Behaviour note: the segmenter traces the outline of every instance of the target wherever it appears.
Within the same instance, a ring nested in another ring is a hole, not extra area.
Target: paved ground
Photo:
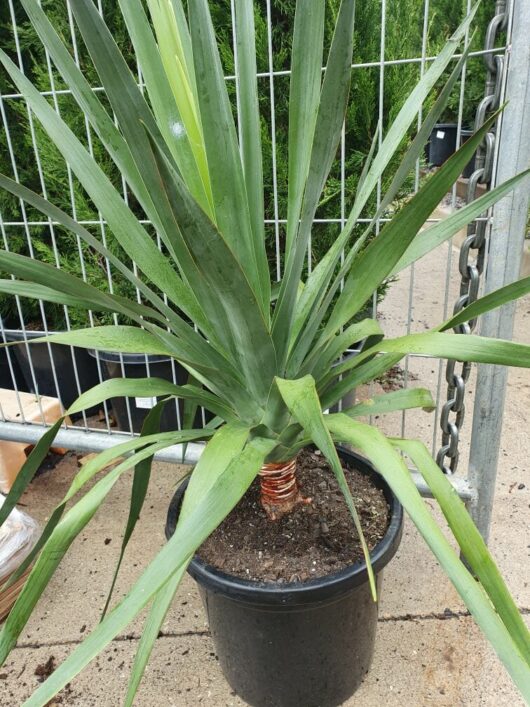
[[[523,704],[499,662],[463,609],[462,605],[414,529],[408,523],[400,551],[386,570],[374,664],[360,690],[346,705],[364,707],[437,706],[442,707],[517,706]],[[120,480],[107,503],[71,548],[4,667],[0,671],[0,706],[19,706],[38,684],[37,668],[49,662],[60,662],[97,623],[117,555],[127,511],[128,481]],[[226,707],[244,704],[231,691],[220,674],[213,646],[194,584],[186,577],[161,633],[137,700],[138,707],[194,707],[198,705]],[[530,546],[530,490],[529,459],[530,374],[516,370],[510,376],[491,543],[492,549],[523,612],[530,616],[529,562]],[[62,696],[60,704],[78,707],[118,707],[125,692],[129,667],[137,646],[141,623],[139,619],[76,679]],[[123,592],[163,542],[164,513],[181,469],[158,463],[155,469],[146,507],[130,547],[117,593]],[[447,249],[441,249],[415,271],[416,301],[412,329],[421,330],[440,319],[443,303],[443,273]],[[28,511],[42,522],[66,489],[78,465],[74,455],[69,455],[51,472],[37,478],[23,500]],[[382,324],[391,334],[406,322],[407,277],[392,286],[382,308]],[[430,440],[435,417],[422,414],[407,417],[407,434]],[[432,362],[423,360],[410,364],[418,383],[433,386],[439,369]],[[515,337],[530,344],[530,299],[520,305]],[[400,431],[400,416],[380,422],[388,431]]]

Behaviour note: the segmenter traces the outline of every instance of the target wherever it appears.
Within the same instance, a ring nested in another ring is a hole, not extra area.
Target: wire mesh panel
[[[453,0],[363,0],[357,4],[351,95],[338,153],[317,212],[307,255],[306,275],[315,266],[344,226],[367,154],[373,141],[380,145],[387,128],[411,90],[428,67],[472,3]],[[26,391],[58,398],[65,407],[90,386],[111,376],[158,376],[183,384],[188,374],[173,359],[86,351],[47,343],[29,344],[33,337],[51,332],[107,323],[127,323],[117,315],[104,315],[2,295],[0,313],[1,341],[22,341],[18,346],[2,350],[2,387],[12,389],[18,401],[17,422],[27,423],[19,393]],[[265,180],[265,217],[268,257],[273,278],[281,280],[287,215],[288,109],[290,47],[295,1],[260,0],[256,5],[257,55]],[[463,46],[472,45],[459,82],[442,120],[431,136],[431,144],[390,207],[375,221],[375,234],[430,175],[436,146],[453,151],[479,122],[476,109],[482,110],[485,81],[493,76],[496,84],[485,88],[496,96],[485,108],[489,113],[500,103],[505,83],[510,25],[505,2],[483,2],[476,19],[476,34],[467,34]],[[0,170],[58,204],[120,258],[128,262],[105,222],[6,76],[0,76],[0,111],[1,117]],[[448,317],[460,292],[457,240],[443,246],[379,290],[365,312],[384,321],[384,329],[389,336],[422,331]],[[45,218],[22,202],[2,193],[0,197],[0,230],[4,249],[32,256],[77,275],[103,290],[142,299],[140,291],[125,281],[113,265],[53,220]],[[126,184],[64,84],[30,26],[18,1],[7,0],[0,10],[2,46],[68,124],[100,164],[163,249],[155,230],[145,219]],[[435,456],[440,443],[440,415],[445,436],[449,428],[443,362],[410,355],[399,368],[357,395],[371,395],[376,387],[405,387],[418,380],[434,391],[438,409],[430,418],[415,412],[401,412],[384,423],[398,434],[423,437]],[[106,446],[102,433],[110,437],[138,432],[152,399],[118,399],[82,414],[61,437],[61,443],[76,449]],[[42,3],[59,33],[65,38],[74,59],[106,106],[99,79],[76,29],[69,3]],[[238,79],[234,71],[235,28],[232,21],[234,0],[217,0],[211,3],[234,112],[238,110]],[[142,72],[131,49],[117,0],[95,2],[143,91]],[[373,218],[392,176],[390,168],[382,177],[353,234],[354,239]],[[464,203],[466,194],[455,187],[428,221],[435,222]],[[470,164],[475,198],[484,184],[494,180],[495,150],[488,150],[488,179]],[[168,428],[180,427],[182,407],[177,400],[165,420]],[[338,2],[328,2],[325,34],[328,47]],[[0,437],[6,436],[9,422],[0,406]],[[469,401],[473,375],[461,395]],[[459,453],[470,438],[463,427]],[[425,107],[418,106],[417,128],[421,125]],[[396,166],[407,145],[402,145],[391,167]],[[195,422],[205,424],[205,410],[201,410]],[[20,425],[20,439],[29,439],[28,433]],[[35,422],[46,422],[43,409]],[[465,480],[458,487],[466,495]],[[136,263],[127,263],[137,275]],[[489,216],[479,218],[487,227]]]

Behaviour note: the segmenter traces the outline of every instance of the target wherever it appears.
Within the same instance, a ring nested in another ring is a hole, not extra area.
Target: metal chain
[[[440,421],[442,432],[442,445],[437,454],[436,461],[445,474],[451,474],[456,471],[459,459],[459,438],[465,415],[465,392],[471,369],[471,363],[449,360],[446,367],[447,401],[443,406]],[[482,126],[489,115],[498,109],[500,103],[504,61],[504,55],[492,54],[498,34],[505,29],[507,21],[506,0],[498,0],[495,4],[495,15],[490,22],[487,29],[484,48],[487,52],[484,56],[487,72],[484,95],[477,109],[474,126],[474,132]],[[467,235],[460,250],[459,269],[461,277],[460,294],[454,306],[453,313],[457,313],[477,299],[480,285],[480,278],[484,268],[486,248],[486,234],[487,222],[482,216],[467,227]],[[493,126],[477,150],[475,157],[475,168],[468,181],[467,204],[478,197],[479,185],[489,187],[492,179],[496,134]],[[455,333],[468,334],[472,333],[476,326],[476,319],[455,327]]]

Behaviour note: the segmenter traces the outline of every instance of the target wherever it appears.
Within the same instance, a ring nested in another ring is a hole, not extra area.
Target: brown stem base
[[[264,464],[260,472],[261,504],[270,520],[276,520],[289,513],[298,505],[311,503],[312,498],[304,498],[298,488],[296,477],[296,458],[287,462]]]

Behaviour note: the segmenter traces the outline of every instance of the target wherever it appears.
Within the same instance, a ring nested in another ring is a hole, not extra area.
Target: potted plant
[[[235,8],[240,139],[236,134],[207,0],[189,0],[187,20],[181,4],[149,0],[150,23],[139,0],[119,2],[144,75],[148,104],[91,0],[70,0],[74,15],[120,129],[94,94],[36,1],[20,0],[59,71],[163,241],[162,253],[76,136],[4,53],[0,60],[35,115],[62,152],[125,251],[138,263],[142,279],[117,259],[115,266],[141,290],[141,303],[96,288],[63,271],[12,253],[0,252],[0,266],[17,277],[9,286],[17,294],[123,314],[140,326],[102,326],[45,337],[47,341],[96,349],[171,356],[189,371],[194,380],[179,387],[157,378],[108,380],[85,394],[68,410],[74,412],[113,396],[165,396],[146,417],[141,435],[104,452],[84,465],[50,519],[36,548],[18,572],[34,562],[32,572],[0,635],[0,662],[6,658],[64,553],[95,513],[120,475],[134,468],[133,489],[119,566],[144,501],[154,453],[167,446],[199,439],[208,442],[184,492],[172,502],[167,525],[169,540],[127,594],[29,699],[27,705],[44,705],[147,605],[151,607],[133,667],[126,704],[131,705],[162,622],[188,565],[208,597],[207,608],[225,674],[252,704],[269,704],[270,672],[281,687],[274,695],[274,705],[336,705],[354,690],[370,661],[380,571],[398,546],[403,507],[418,528],[523,695],[530,698],[530,661],[527,629],[481,537],[450,484],[420,442],[387,437],[357,418],[367,413],[434,406],[429,392],[422,389],[395,391],[334,414],[322,414],[357,385],[381,375],[411,351],[445,358],[530,367],[530,346],[450,332],[462,323],[530,291],[529,278],[483,297],[431,331],[387,340],[375,319],[353,320],[381,284],[449,237],[517,185],[527,175],[520,175],[415,236],[462,170],[494,118],[469,139],[372,239],[372,228],[416,162],[458,78],[466,53],[455,65],[399,165],[372,222],[352,247],[349,236],[369,197],[415,119],[417,110],[443,75],[473,19],[474,8],[406,100],[380,146],[368,157],[347,223],[319,265],[307,276],[303,268],[314,215],[339,143],[350,83],[354,10],[351,0],[341,2],[323,73],[324,2],[297,2],[290,80],[289,191],[283,278],[271,305],[271,282],[264,244],[261,153],[252,1],[237,0]],[[319,577],[268,582],[243,579],[202,561],[203,544],[235,508],[237,514],[252,493],[261,496],[262,518],[269,530],[297,515],[310,515],[317,500],[305,493],[296,468],[300,452],[313,443],[331,468],[323,484],[335,483],[342,493],[365,560]],[[380,540],[370,552],[351,491],[352,465],[382,489],[389,515]],[[206,429],[157,432],[163,406],[176,395],[216,415]],[[459,559],[412,482],[403,454],[420,470],[442,510],[470,569]],[[64,212],[22,185],[2,176],[0,184],[87,242],[89,235]],[[2,521],[20,497],[60,426],[60,420],[37,443],[0,513]],[[365,644],[353,646],[347,635],[357,620],[367,627]],[[332,365],[352,343],[364,340],[362,352]],[[340,444],[353,445],[364,457],[352,457]],[[278,660],[296,654],[287,673]],[[104,245],[93,239],[90,246],[108,258]],[[84,485],[102,470],[104,475],[87,489]]]

